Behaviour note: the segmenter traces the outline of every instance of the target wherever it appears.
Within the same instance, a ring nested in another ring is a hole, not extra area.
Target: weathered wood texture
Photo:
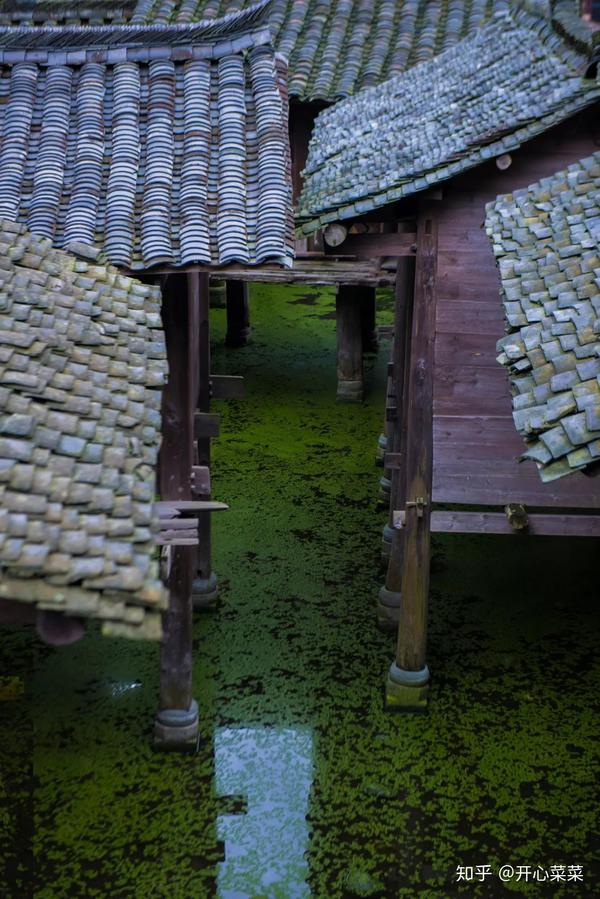
[[[226,308],[227,328],[225,342],[227,346],[236,347],[244,346],[247,342],[250,334],[250,322],[248,288],[247,282],[241,281],[227,281],[226,286]]]
[[[200,273],[188,273],[187,277],[193,302],[197,308],[196,328],[198,381],[195,409],[202,413],[209,413],[211,394],[210,379],[210,333],[209,316],[210,294],[208,274]],[[199,541],[195,558],[195,578],[208,579],[211,573],[211,512],[199,512]],[[195,448],[196,464],[210,468],[211,452],[211,438],[202,436],[197,439]],[[209,499],[209,493],[204,498]]]
[[[318,285],[327,285],[348,284],[387,287],[394,285],[394,272],[383,267],[383,258],[357,259],[351,256],[324,256],[319,252],[305,254],[303,245],[292,269],[277,265],[265,264],[257,267],[235,264],[219,269],[199,265],[187,267],[186,272],[206,274],[210,271],[213,275],[225,280],[241,280],[249,282],[280,283],[298,283]],[[168,274],[178,271],[170,267],[158,267],[155,274]]]
[[[433,455],[432,417],[433,413],[434,339],[436,296],[437,234],[438,201],[432,201],[421,206],[417,226],[417,255],[415,269],[411,348],[408,370],[408,386],[404,393],[406,397],[406,460],[404,549],[402,579],[402,602],[400,608],[396,661],[399,668],[406,670],[421,670],[425,664],[429,575],[431,492]]]
[[[391,471],[390,515],[389,524],[393,526],[392,514],[395,509],[403,509],[406,501],[406,470],[404,464],[406,449],[407,426],[408,422],[410,346],[412,331],[413,301],[415,270],[414,259],[399,259],[395,295],[394,337],[391,356],[391,369],[392,389],[396,399],[396,414],[389,430],[388,446],[391,453],[396,454],[400,457],[400,464]],[[401,593],[404,552],[404,531],[396,531],[393,536],[386,576],[385,587],[389,592]],[[386,453],[385,466],[388,454]]]
[[[376,327],[376,292],[375,288],[369,287],[362,287],[360,296],[362,339],[362,346],[363,352],[373,352],[377,350],[378,344],[378,337]]]
[[[337,393],[338,399],[345,401],[361,401],[363,393],[363,368],[362,345],[361,308],[360,302],[361,294],[357,288],[344,285],[339,285],[336,298],[337,371],[338,383]]]
[[[600,481],[578,473],[548,484],[543,484],[533,461],[516,462],[526,447],[512,421],[510,392],[505,369],[496,362],[496,342],[506,331],[499,291],[500,281],[490,242],[483,228],[485,204],[500,194],[526,186],[590,154],[594,149],[590,115],[578,117],[530,142],[513,154],[513,164],[501,172],[493,161],[448,183],[439,216],[438,295],[436,322],[434,412],[434,458],[433,499],[438,503],[503,506],[512,501],[531,507],[577,509],[600,507]]]
[[[600,537],[600,517],[595,515],[564,515],[555,513],[541,514],[532,514],[528,516],[529,527],[516,531],[509,522],[505,513],[496,512],[441,511],[432,511],[430,526],[432,532],[473,533],[501,535],[509,535],[519,538],[527,535],[544,536],[577,536]],[[394,520],[396,527],[403,528],[403,513],[395,513]]]
[[[163,437],[159,459],[159,491],[161,500],[179,502],[191,500],[190,472],[192,467],[194,387],[197,382],[193,362],[197,357],[198,330],[191,327],[195,319],[194,300],[188,293],[186,276],[171,275],[167,280],[163,292],[162,318],[165,331],[169,371],[169,380],[163,391],[162,414],[163,422],[162,429]],[[159,708],[188,710],[192,702],[192,608],[191,598],[193,553],[193,546],[174,546],[167,586],[169,590],[169,607],[163,618],[164,633],[160,653],[160,675]]]

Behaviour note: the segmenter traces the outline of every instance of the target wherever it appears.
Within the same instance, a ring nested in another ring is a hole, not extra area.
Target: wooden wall
[[[600,492],[599,480],[577,473],[544,486],[533,462],[528,461],[516,466],[514,461],[525,447],[512,422],[510,395],[506,369],[496,362],[496,342],[506,331],[500,295],[500,280],[491,245],[484,229],[485,205],[497,196],[529,185],[600,149],[600,118],[597,106],[523,146],[512,154],[513,162],[507,170],[500,171],[493,160],[445,184],[439,224],[438,293],[435,354],[434,427],[434,502],[498,504],[509,502],[582,508],[590,506],[590,491]]]

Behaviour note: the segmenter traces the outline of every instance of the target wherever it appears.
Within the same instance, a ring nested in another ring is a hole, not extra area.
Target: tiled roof
[[[97,261],[94,248],[74,245],[73,254],[53,249],[49,240],[32,236],[20,225],[0,220],[0,596],[67,613],[102,619],[105,634],[159,638],[161,609],[165,607],[164,592],[158,576],[158,562],[153,556],[155,470],[160,430],[160,389],[167,371],[158,288],[146,286]]]
[[[305,100],[320,99],[331,101],[350,95],[365,87],[372,86],[452,46],[486,22],[493,13],[507,9],[508,0],[450,0],[446,2],[427,0],[274,0],[270,20],[276,48],[289,60],[289,94]],[[131,22],[186,22],[212,17],[243,8],[248,4],[242,0],[138,0]]]
[[[110,262],[138,270],[161,264],[175,265],[276,262],[291,265],[293,238],[285,66],[276,60],[264,21],[264,2],[239,16],[196,26],[20,29],[0,32],[0,217],[24,223],[34,233],[51,238],[59,248],[74,240],[101,246]]]
[[[530,187],[499,198],[487,208],[486,228],[498,259],[506,317],[512,333],[498,342],[499,361],[510,369],[515,426],[529,443],[524,457],[536,460],[543,481],[552,480],[600,460],[600,152]]]
[[[439,57],[323,111],[318,115],[310,145],[303,190],[298,205],[297,218],[306,234],[331,221],[356,217],[439,183],[490,158],[506,153],[600,98],[600,85],[579,75],[586,59],[559,37],[549,22],[519,9],[512,17],[503,15]]]
[[[89,2],[75,3],[68,0],[0,0],[0,26],[5,25],[12,26],[49,24],[64,25],[62,24],[101,23],[123,24],[128,21],[135,7],[135,0],[129,0],[119,3],[114,0],[89,0]]]

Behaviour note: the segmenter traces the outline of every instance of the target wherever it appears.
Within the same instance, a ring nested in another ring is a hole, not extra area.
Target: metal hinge
[[[422,497],[418,497],[413,501],[406,501],[406,508],[415,508],[417,513],[417,517],[422,518],[424,514],[424,508],[428,505],[427,501]]]

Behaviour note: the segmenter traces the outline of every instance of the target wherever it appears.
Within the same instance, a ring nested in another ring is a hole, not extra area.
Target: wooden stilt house
[[[197,706],[191,694],[191,644],[192,594],[200,605],[210,600],[216,588],[210,560],[210,512],[223,506],[210,501],[210,440],[218,431],[218,417],[210,412],[210,399],[231,394],[238,382],[210,375],[208,273],[231,265],[289,267],[294,253],[285,64],[273,51],[264,3],[204,25],[11,28],[0,32],[0,219],[23,226],[47,244],[75,252],[88,244],[97,248],[109,263],[162,288],[162,314],[170,376],[163,393],[158,489],[163,545],[170,545],[165,563],[170,596],[161,648],[161,683],[155,735],[159,745],[194,745],[198,729]],[[132,334],[131,352],[139,352],[134,329],[142,312],[126,306],[119,282],[101,324],[110,339],[118,323]]]
[[[348,235],[338,246],[342,253],[356,226],[377,218],[396,227],[396,315],[393,368],[397,406],[388,465],[392,472],[392,506],[396,523],[386,582],[379,599],[379,618],[399,624],[396,657],[387,679],[387,704],[393,708],[424,708],[427,691],[426,636],[430,532],[434,530],[505,534],[600,535],[600,480],[596,477],[598,452],[599,301],[598,166],[600,84],[593,64],[593,34],[576,18],[537,15],[519,8],[510,16],[503,16],[436,59],[323,112],[316,120],[299,208],[304,233],[333,226]],[[399,254],[400,233],[416,222],[415,259]],[[510,367],[510,385],[497,356]],[[502,339],[503,332],[521,328],[521,333]],[[531,441],[526,451],[517,429]]]

